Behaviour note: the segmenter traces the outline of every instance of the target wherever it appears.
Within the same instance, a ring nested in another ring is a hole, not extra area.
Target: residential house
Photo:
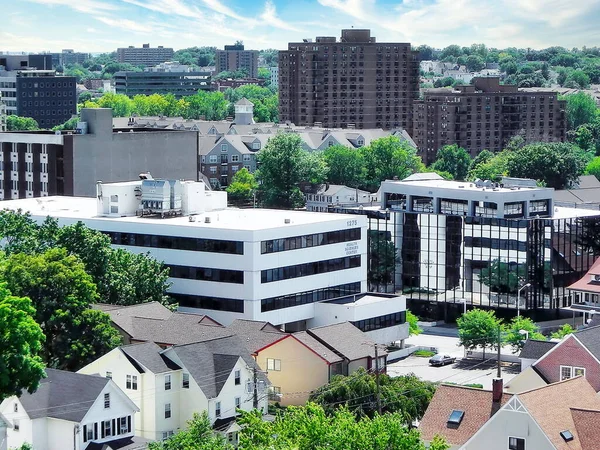
[[[507,383],[504,388],[505,392],[512,394],[523,392],[540,387],[545,386],[547,382],[540,373],[533,365],[536,361],[542,357],[558,343],[553,341],[532,340],[528,339],[523,346],[519,355],[519,359],[521,364],[521,372]]]
[[[15,448],[27,443],[37,450],[80,450],[98,448],[112,448],[115,443],[134,442],[135,414],[139,409],[111,379],[96,375],[87,375],[46,368],[47,378],[41,380],[39,388],[32,394],[25,392],[19,397],[13,396],[4,400],[0,406],[0,413],[10,424],[7,435],[8,448]]]
[[[266,372],[271,383],[270,394],[270,399],[279,403],[284,406],[305,404],[311,392],[328,383],[333,375],[342,373],[343,358],[304,331],[290,334],[284,332],[267,322],[238,319],[227,327],[239,336],[262,370]]]
[[[151,342],[123,346],[115,349],[81,369],[81,373],[99,373],[113,379],[139,408],[139,416],[136,422],[135,434],[154,440],[166,439],[180,429],[184,428],[195,412],[207,412],[212,423],[219,419],[236,417],[236,408],[248,410],[253,408],[254,372],[256,368],[259,387],[258,405],[266,411],[267,404],[266,391],[268,381],[237,337],[229,336],[183,345],[177,345],[164,349]]]
[[[521,372],[525,370],[542,357],[558,343],[554,341],[547,341],[531,339],[527,339],[524,344],[519,354],[519,358],[521,365]]]
[[[593,388],[582,376],[517,394],[511,395],[502,392],[502,380],[494,380],[496,389],[490,391],[443,384],[439,386],[420,424],[421,436],[427,441],[431,441],[436,434],[444,437],[453,449],[470,450],[560,450],[596,450],[600,441],[600,431],[597,426],[600,415],[600,401]]]
[[[585,307],[589,307],[588,311],[592,311],[595,308],[600,308],[600,258],[598,258],[582,278],[569,286],[568,289],[575,295],[575,303],[582,304],[582,308],[585,312]],[[573,309],[576,306],[581,306],[579,305],[573,305]]]
[[[228,328],[232,330],[241,338],[248,350],[254,355],[258,364],[268,375],[271,386],[271,399],[285,406],[304,404],[313,391],[326,384],[336,375],[347,375],[362,367],[368,370],[375,370],[375,343],[364,333],[348,322],[291,333],[285,333],[267,322],[259,322],[239,319],[233,322]],[[379,369],[385,372],[387,355],[384,350],[378,350]]]
[[[1,414],[0,415],[0,450],[7,450],[7,433],[8,429],[12,429],[12,425],[10,421],[5,417]]]
[[[329,206],[336,205],[372,205],[377,202],[377,195],[366,191],[348,187],[343,185],[323,184],[317,190],[310,192],[306,192],[304,195],[306,202],[306,211],[316,211],[327,212]]]
[[[154,342],[163,348],[173,345],[182,345],[220,337],[231,336],[232,333],[208,316],[199,314],[174,312],[158,302],[150,302],[128,306],[97,304],[92,307],[107,313],[110,317],[114,327],[119,331],[125,344],[131,344],[145,342]]]

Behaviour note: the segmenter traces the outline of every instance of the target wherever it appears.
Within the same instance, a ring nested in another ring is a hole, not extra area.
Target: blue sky
[[[0,0],[3,19],[0,31],[0,51],[58,51],[63,48],[93,52],[114,51],[117,47],[147,43],[178,48],[207,45],[222,47],[237,40],[243,40],[247,47],[255,49],[271,48],[286,49],[287,43],[315,36],[339,36],[341,28],[371,28],[378,41],[399,41],[443,47],[450,44],[468,45],[475,42],[497,47],[510,46],[540,48],[556,45],[575,47],[600,45],[600,0],[255,0]]]

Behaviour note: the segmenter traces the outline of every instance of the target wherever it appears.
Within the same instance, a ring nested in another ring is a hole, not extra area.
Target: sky
[[[152,47],[160,45],[177,49],[194,46],[222,46],[240,40],[250,49],[276,48],[282,50],[287,48],[287,43],[318,36],[339,36],[342,28],[370,28],[378,42],[409,42],[415,45],[425,44],[440,48],[453,44],[465,45],[483,43],[491,47],[502,48],[511,46],[536,49],[559,45],[567,48],[600,45],[600,0],[0,0],[3,19],[0,28],[0,51],[59,51],[66,48],[87,52],[108,52],[120,47],[150,43]]]

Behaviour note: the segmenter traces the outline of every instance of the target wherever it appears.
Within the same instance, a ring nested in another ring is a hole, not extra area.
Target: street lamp
[[[519,334],[521,335],[525,335],[525,340],[528,340],[529,338],[529,331],[525,330],[519,330]]]
[[[531,286],[531,284],[529,283],[527,283],[519,289],[518,288],[517,301],[517,317],[521,316],[520,315],[520,295],[522,290],[527,288]]]
[[[467,312],[467,299],[465,298],[461,298],[459,301],[460,304],[461,302],[464,306],[464,309],[463,314],[466,314]]]

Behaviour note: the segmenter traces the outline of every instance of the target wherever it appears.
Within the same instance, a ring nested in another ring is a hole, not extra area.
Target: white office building
[[[47,216],[56,217],[62,226],[81,221],[91,228],[107,233],[115,246],[134,252],[148,252],[170,268],[172,286],[169,293],[179,304],[181,311],[205,314],[225,325],[238,318],[266,321],[276,325],[284,325],[287,331],[301,330],[311,326],[315,315],[315,303],[366,292],[367,288],[367,221],[365,217],[300,211],[227,208],[227,193],[206,191],[203,182],[151,180],[97,185],[98,198],[54,197],[5,201],[4,208],[29,211],[36,220],[43,221]],[[391,297],[386,304],[396,304],[396,310],[380,309],[381,301],[369,306],[371,319],[405,310],[404,304]],[[367,318],[363,309],[361,319]]]

